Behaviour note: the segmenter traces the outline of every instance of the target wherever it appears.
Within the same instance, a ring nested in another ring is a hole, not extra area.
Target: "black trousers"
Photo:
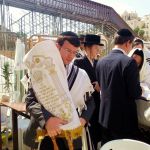
[[[40,150],[54,150],[53,143],[51,139],[52,138],[49,138],[48,136],[46,137],[42,140],[40,147]],[[57,138],[56,140],[59,150],[69,150],[67,146],[66,145],[66,144],[62,138]],[[82,148],[78,148],[80,149],[73,149],[76,150],[82,150]]]
[[[100,98],[99,93],[96,92],[92,95],[94,96],[95,108],[95,109],[91,118],[90,121],[89,120],[91,126],[89,128],[91,139],[92,142],[94,146],[95,150],[97,150],[98,141],[99,143],[101,140],[102,135],[101,134],[102,126],[100,125],[98,121],[99,119],[99,114],[100,102]]]
[[[92,142],[94,146],[95,150],[97,149],[98,143],[99,142],[100,142],[102,137],[100,136],[102,136],[101,133],[101,128],[102,128],[100,124],[97,122],[96,123],[96,119],[95,122],[91,123],[91,126],[89,128],[91,139]]]

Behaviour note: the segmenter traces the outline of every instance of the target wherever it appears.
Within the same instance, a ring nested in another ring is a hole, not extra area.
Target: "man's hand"
[[[80,122],[82,126],[85,126],[86,122],[87,121],[83,118],[80,118]]]
[[[45,127],[49,136],[52,137],[53,137],[61,133],[61,131],[60,126],[68,123],[67,122],[67,121],[61,119],[56,117],[50,117],[46,123]]]

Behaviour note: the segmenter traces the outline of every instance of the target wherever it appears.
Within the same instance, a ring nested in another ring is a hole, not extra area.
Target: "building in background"
[[[143,30],[145,31],[145,38],[146,36],[149,40],[150,42],[150,13],[149,15],[145,15],[142,19],[143,23],[144,21],[144,26]]]
[[[125,11],[121,16],[124,20],[134,31],[138,33],[138,35],[144,38],[144,40],[149,41],[150,41],[150,14],[148,15],[143,16],[145,17],[140,18],[136,12],[129,12]]]

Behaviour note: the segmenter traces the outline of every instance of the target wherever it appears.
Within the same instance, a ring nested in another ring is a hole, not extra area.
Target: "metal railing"
[[[0,32],[0,50],[15,50],[15,43],[17,38],[17,34],[13,32]]]

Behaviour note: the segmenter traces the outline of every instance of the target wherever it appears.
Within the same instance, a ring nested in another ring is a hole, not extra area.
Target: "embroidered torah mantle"
[[[65,68],[58,49],[57,48],[54,42],[50,40],[46,40],[41,42],[37,44],[26,54],[24,58],[24,62],[28,69],[30,74],[32,86],[35,93],[37,99],[49,112],[53,114],[53,115],[68,121],[68,124],[64,125],[63,124],[60,128],[64,130],[71,130],[79,127],[80,123],[78,115],[68,88],[67,77]]]

